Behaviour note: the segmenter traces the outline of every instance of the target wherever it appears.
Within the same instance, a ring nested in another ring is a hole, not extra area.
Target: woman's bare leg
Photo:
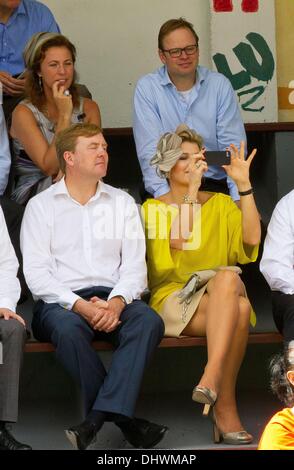
[[[238,275],[230,271],[220,271],[208,284],[207,294],[203,295],[196,314],[182,333],[189,335],[206,335],[208,347],[208,361],[203,375],[198,385],[207,387],[217,392],[218,396],[217,404],[215,408],[218,424],[223,432],[240,431],[242,427],[238,416],[235,398],[235,387],[238,371],[243,358],[247,342],[250,310],[250,305],[246,298],[242,297],[244,293],[244,287]]]
[[[234,336],[232,338],[230,349],[226,361],[225,368],[223,369],[223,373],[217,401],[215,407],[215,413],[218,425],[222,432],[232,432],[239,431],[243,429],[238,413],[237,408],[235,393],[236,382],[238,373],[245,353],[248,337],[249,324],[251,307],[249,301],[243,297],[239,297],[239,319]]]

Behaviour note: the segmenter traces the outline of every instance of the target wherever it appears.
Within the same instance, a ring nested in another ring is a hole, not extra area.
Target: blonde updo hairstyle
[[[168,178],[170,170],[171,170],[183,153],[181,146],[183,142],[189,142],[197,144],[197,145],[201,151],[203,144],[203,138],[192,129],[191,129],[185,124],[180,124],[177,128],[174,133],[165,133],[160,139],[157,146],[157,152],[150,161],[150,165],[154,166],[158,175],[162,178]]]

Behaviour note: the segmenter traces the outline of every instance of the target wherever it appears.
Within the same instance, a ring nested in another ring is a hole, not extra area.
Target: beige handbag
[[[183,304],[183,315],[185,316],[188,307],[192,300],[194,294],[204,286],[209,280],[215,276],[218,271],[223,270],[229,270],[241,275],[242,271],[238,266],[223,266],[210,270],[205,270],[197,271],[191,275],[187,282],[179,292],[178,295],[180,305]]]

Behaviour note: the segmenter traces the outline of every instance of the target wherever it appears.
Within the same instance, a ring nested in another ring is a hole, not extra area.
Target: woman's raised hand
[[[57,82],[54,82],[52,87],[53,97],[59,112],[60,117],[63,117],[70,118],[72,114],[73,108],[72,96],[69,94],[65,94],[66,89],[64,85],[60,85],[60,81],[55,81]]]
[[[254,149],[253,150],[246,160],[245,157],[245,145],[244,141],[241,141],[240,148],[239,150],[234,144],[230,145],[231,156],[231,160],[230,165],[224,165],[222,166],[226,172],[228,176],[232,178],[235,183],[237,184],[238,188],[245,186],[247,187],[250,181],[249,176],[249,171],[251,163],[257,151],[258,150]]]
[[[203,148],[200,152],[194,154],[188,166],[190,184],[193,185],[200,186],[203,174],[208,170],[207,162],[205,161],[204,150]]]

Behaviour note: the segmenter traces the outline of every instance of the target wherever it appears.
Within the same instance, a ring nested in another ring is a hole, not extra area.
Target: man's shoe
[[[71,427],[65,431],[66,436],[74,447],[79,450],[84,450],[92,443],[96,436],[97,430],[95,424],[85,421],[79,425]]]
[[[0,429],[0,450],[32,450],[32,448],[28,445],[18,442],[6,428],[7,427],[4,427]]]
[[[149,448],[153,447],[159,443],[163,438],[165,434],[168,429],[168,427],[150,422],[146,420],[137,418],[134,418],[128,421],[116,423],[121,430],[124,436],[128,442],[132,445],[137,448]]]

